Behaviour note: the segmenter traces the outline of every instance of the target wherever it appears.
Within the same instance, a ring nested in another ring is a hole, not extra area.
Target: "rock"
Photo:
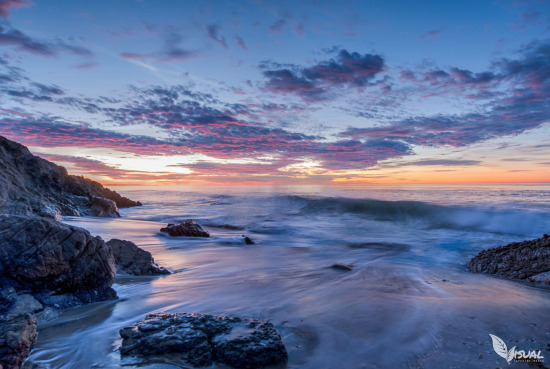
[[[117,271],[133,275],[155,275],[172,274],[167,269],[158,266],[150,253],[140,248],[132,242],[118,239],[112,239],[106,243],[112,250],[117,267]]]
[[[540,282],[548,284],[550,284],[550,271],[548,272],[541,273],[533,276],[530,276],[528,279],[533,282]]]
[[[117,207],[116,203],[112,200],[106,198],[100,197],[93,197],[90,203],[89,210],[85,211],[84,214],[93,216],[102,217],[121,217]]]
[[[169,224],[165,227],[160,229],[161,232],[165,232],[172,236],[200,237],[210,237],[209,232],[205,230],[198,224],[192,219],[186,219],[185,221],[177,225],[173,224]]]
[[[116,272],[115,261],[111,250],[100,237],[92,237],[87,230],[57,222],[48,218],[0,215],[0,281],[0,285],[12,287],[18,291],[28,291],[44,304],[52,306],[51,296],[57,296],[65,302],[68,295],[84,303],[116,298],[116,293],[111,288]]]
[[[36,323],[36,318],[30,314],[20,314],[10,319],[4,320],[0,320],[0,367],[7,369],[18,369],[26,358],[37,338]]]
[[[54,218],[58,218],[63,215],[76,216],[86,215],[107,216],[119,216],[118,208],[134,206],[140,206],[141,203],[130,200],[109,189],[104,187],[99,183],[83,177],[69,175],[65,168],[31,154],[29,150],[24,146],[0,136],[0,200],[0,213],[23,215],[37,215]]]
[[[123,339],[120,351],[122,355],[134,355],[155,356],[175,353],[180,354],[183,360],[194,366],[209,366],[214,362],[235,368],[243,369],[262,368],[267,366],[286,363],[288,355],[279,335],[271,323],[254,319],[197,314],[179,313],[174,314],[160,313],[146,315],[144,320],[138,322],[132,326],[126,327],[120,330],[120,334]]]
[[[243,235],[242,236],[244,240],[247,245],[254,245],[255,243],[254,241],[247,236]]]
[[[528,241],[518,242],[495,248],[482,251],[469,262],[468,267],[471,272],[493,274],[513,279],[532,280],[538,280],[550,284],[550,278],[546,272],[550,272],[550,237],[544,237],[537,239]]]
[[[337,263],[330,266],[332,267],[329,267],[336,270],[345,271],[352,271],[353,269],[354,268],[350,265],[340,264]]]
[[[14,296],[9,309],[4,319],[10,319],[17,315],[28,313],[34,313],[42,311],[44,307],[39,301],[30,294],[22,294]]]

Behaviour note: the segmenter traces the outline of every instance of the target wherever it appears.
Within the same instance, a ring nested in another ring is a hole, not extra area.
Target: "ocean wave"
[[[547,214],[532,212],[512,210],[502,210],[484,209],[472,207],[450,206],[440,205],[417,201],[390,201],[370,199],[359,199],[336,197],[322,197],[318,198],[293,195],[291,196],[280,196],[283,203],[293,202],[297,205],[303,215],[320,214],[342,214],[346,213],[381,221],[397,221],[430,228],[445,228],[498,233],[518,234],[525,235],[543,232],[550,224]]]

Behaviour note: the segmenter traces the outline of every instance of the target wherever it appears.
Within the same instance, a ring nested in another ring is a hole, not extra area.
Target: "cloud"
[[[421,160],[404,163],[401,163],[395,166],[407,166],[411,165],[420,166],[476,166],[482,163],[481,161],[475,160],[450,159],[428,159],[426,160]]]
[[[71,68],[78,69],[91,69],[96,67],[99,66],[99,63],[95,62],[90,62],[86,63],[82,63],[74,66]]]
[[[269,27],[269,31],[270,35],[273,35],[280,34],[284,33],[284,28],[288,23],[286,20],[282,19],[280,19],[274,23]]]
[[[429,38],[432,39],[442,34],[445,30],[445,28],[439,28],[441,29],[432,30],[428,31],[425,33],[419,36],[420,41],[421,40],[424,40]]]
[[[7,18],[11,15],[10,14],[9,12],[11,8],[23,7],[27,7],[31,5],[31,1],[29,0],[0,0],[0,17]]]
[[[480,89],[487,94],[487,102],[474,112],[461,114],[442,114],[431,116],[419,116],[396,120],[385,126],[366,128],[351,128],[341,133],[341,137],[350,137],[366,139],[383,138],[400,141],[412,145],[438,147],[446,145],[456,147],[460,147],[487,140],[492,138],[519,134],[527,130],[535,128],[550,121],[550,41],[535,41],[523,47],[517,59],[501,58],[491,62],[492,71],[476,73],[456,68],[450,68],[446,71],[438,69],[425,73],[418,79],[419,72],[403,71],[400,77],[415,81],[421,87],[427,89],[432,85],[437,90],[462,96]],[[498,92],[493,94],[492,89]]]
[[[236,35],[235,38],[237,45],[242,49],[246,51],[248,48],[245,43],[243,39],[240,36]]]
[[[63,52],[65,52],[80,56],[90,57],[94,55],[90,50],[82,46],[67,42],[63,40],[56,40],[55,42],[43,41],[32,38],[20,31],[12,27],[5,21],[0,23],[0,45],[13,46],[17,48],[17,50],[44,56],[55,56]]]
[[[188,49],[181,46],[184,40],[183,36],[173,27],[167,27],[160,35],[162,42],[162,47],[158,50],[150,53],[146,53],[124,52],[119,54],[120,58],[128,60],[153,60],[161,63],[178,62],[187,61],[197,56],[198,52],[195,50]]]
[[[374,54],[366,54],[362,55],[356,52],[349,52],[343,48],[334,59],[320,62],[310,67],[293,66],[289,68],[277,69],[269,69],[270,65],[266,63],[260,65],[264,75],[268,80],[263,88],[274,93],[295,93],[307,100],[322,100],[331,88],[344,86],[362,88],[366,87],[377,75],[385,69],[385,62],[382,56]],[[272,63],[271,67],[279,67],[278,63]]]
[[[227,43],[225,37],[220,35],[219,34],[220,29],[219,25],[211,24],[213,25],[208,25],[206,28],[208,37],[212,40],[219,44],[219,45],[225,49],[228,49]]]
[[[28,146],[49,147],[74,147],[107,148],[143,155],[156,155],[169,153],[176,154],[188,153],[185,147],[173,144],[167,141],[158,140],[151,137],[125,134],[93,128],[88,126],[71,124],[44,117],[38,119],[23,117],[19,117],[10,119],[0,118],[0,135],[4,136]]]

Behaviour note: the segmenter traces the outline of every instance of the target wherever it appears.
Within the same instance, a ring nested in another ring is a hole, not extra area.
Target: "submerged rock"
[[[21,314],[6,320],[0,320],[0,368],[7,369],[19,369],[21,365],[28,355],[37,338],[36,324],[37,324],[36,318],[30,314]]]
[[[503,246],[482,251],[469,262],[468,267],[471,272],[493,274],[509,278],[544,282],[550,284],[550,264],[550,237],[546,234],[541,238],[533,240],[513,243]]]
[[[353,266],[349,265],[341,264],[337,263],[330,266],[332,267],[329,268],[342,271],[351,271],[353,270]]]
[[[89,232],[81,228],[70,226],[47,218],[0,215],[0,285],[13,287],[17,291],[28,291],[44,304],[53,295],[69,296],[84,303],[114,298],[116,294],[111,288],[116,272],[116,268],[112,252],[100,237],[92,237]]]
[[[118,271],[133,275],[155,275],[172,274],[166,268],[160,267],[155,263],[151,253],[140,248],[137,245],[130,241],[116,239],[112,239],[106,243],[112,250]]]
[[[169,224],[165,227],[160,229],[161,232],[165,232],[172,236],[200,237],[210,237],[209,232],[205,230],[198,224],[192,219],[187,219],[179,224]]]
[[[140,206],[140,202],[130,200],[92,180],[77,176],[69,175],[64,167],[60,166],[34,155],[24,146],[0,136],[0,200],[0,213],[5,213],[21,215],[38,215],[53,218],[57,218],[63,215],[76,216],[86,215],[115,217],[120,215],[117,208]]]
[[[122,355],[142,355],[147,356],[156,355],[180,354],[183,360],[194,366],[208,366],[215,362],[235,368],[243,369],[262,368],[267,366],[285,363],[288,359],[288,355],[279,335],[271,323],[261,320],[200,314],[177,313],[173,314],[161,313],[154,313],[146,316],[144,320],[138,322],[134,325],[121,329],[120,334],[123,339],[120,351]]]
[[[247,236],[243,235],[242,234],[243,239],[245,243],[245,244],[250,245],[254,245],[255,243],[254,241]]]

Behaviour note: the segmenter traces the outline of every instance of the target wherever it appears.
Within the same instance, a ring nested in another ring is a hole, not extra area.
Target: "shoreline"
[[[175,254],[184,256],[188,264],[184,265],[180,272],[168,277],[161,277],[161,280],[142,282],[133,282],[118,284],[114,287],[126,292],[119,292],[122,301],[108,304],[114,308],[110,316],[111,324],[105,321],[98,326],[113,324],[112,320],[117,321],[117,326],[123,325],[125,322],[131,324],[136,317],[156,309],[142,309],[142,313],[133,315],[122,320],[124,308],[116,307],[122,305],[132,306],[134,299],[142,300],[141,296],[151,298],[155,296],[164,296],[168,299],[163,302],[159,301],[157,306],[168,306],[170,311],[204,312],[216,314],[230,312],[236,313],[238,311],[245,312],[244,316],[264,316],[265,312],[261,313],[270,303],[261,304],[255,309],[242,306],[238,307],[228,299],[227,293],[222,293],[224,287],[216,287],[217,276],[216,271],[225,269],[226,262],[216,262],[212,265],[215,255],[223,255],[230,260],[262,260],[257,257],[263,254],[262,250],[265,246],[253,247],[217,246],[209,240],[204,240],[207,244],[191,239],[183,241],[159,236],[151,233],[148,229],[144,229],[144,224],[148,224],[152,230],[163,223],[126,219],[75,218],[74,221],[79,224],[86,223],[92,224],[97,229],[103,228],[102,225],[110,223],[104,232],[108,235],[117,230],[129,238],[124,229],[134,231],[135,239],[144,241],[142,246],[152,252],[157,260],[170,259],[175,260],[179,258],[171,255],[171,248],[176,247],[175,251],[180,251]],[[524,314],[528,312],[531,319],[522,323],[521,319],[516,322],[514,331],[526,337],[522,341],[524,346],[531,344],[530,339],[537,341],[541,339],[528,334],[531,320],[536,320],[536,316],[543,320],[544,313],[550,306],[550,302],[547,290],[532,286],[526,286],[521,283],[478,275],[466,271],[457,265],[456,271],[450,272],[447,267],[435,265],[422,272],[424,283],[417,285],[425,291],[420,296],[395,294],[398,290],[388,285],[381,290],[374,284],[367,289],[381,298],[380,303],[387,299],[391,302],[394,298],[415,303],[421,311],[429,312],[439,322],[435,325],[431,324],[426,325],[442,334],[443,342],[448,342],[454,335],[444,327],[458,320],[466,328],[461,328],[461,332],[471,331],[468,336],[480,329],[475,327],[483,321],[483,325],[488,324],[494,328],[487,330],[498,335],[504,335],[498,328],[500,323],[493,318],[495,314],[501,319],[506,316],[512,321],[517,314],[518,307]],[[332,313],[326,316],[327,312],[313,319],[307,315],[302,315],[304,322],[292,318],[288,324],[283,322],[289,319],[282,304],[277,310],[277,313],[273,314],[275,326],[282,334],[284,343],[289,349],[289,361],[288,368],[302,367],[307,368],[313,368],[321,363],[315,358],[322,346],[330,342],[332,334],[342,330],[336,326],[344,327],[348,324],[338,323],[341,319]],[[428,368],[437,368],[436,362],[444,359],[454,363],[464,365],[463,356],[470,352],[472,359],[468,362],[470,366],[485,365],[482,363],[494,362],[495,358],[491,352],[492,348],[489,342],[485,342],[484,334],[473,334],[477,343],[473,345],[468,343],[465,352],[463,344],[459,351],[436,352],[431,350],[429,345],[421,350],[428,350],[421,356],[412,355],[409,359],[422,360],[423,365]],[[452,318],[433,309],[431,300],[435,298],[440,304],[446,300],[445,295],[453,296],[451,300],[443,305],[460,312]],[[338,282],[348,280],[347,273],[321,268],[319,264],[314,270],[322,270],[325,277],[336,278]],[[317,338],[313,341],[304,341],[298,338],[304,329],[314,333]],[[285,260],[287,254],[296,256],[296,252],[281,246],[275,254]],[[182,285],[181,287],[183,291],[189,290],[187,294],[181,296],[170,292],[173,287]],[[360,313],[358,317],[366,329],[373,323],[369,319],[363,320]],[[485,297],[471,307],[471,295]],[[378,358],[380,364],[387,359],[370,351],[369,357]],[[370,273],[362,267],[356,267],[351,273]],[[235,279],[242,273],[249,274],[247,267],[241,272],[236,271],[231,274]],[[235,292],[243,289],[237,285],[233,285],[227,281],[222,284],[229,283],[230,289]],[[311,347],[306,355],[302,350],[294,347],[295,345],[303,347]],[[505,296],[497,291],[515,291],[512,296]],[[269,267],[266,272],[275,274],[277,267]],[[414,315],[403,321],[413,321],[423,316],[423,314],[414,319]],[[395,361],[394,364],[380,365],[387,368],[403,361]],[[333,300],[334,308],[341,305]],[[117,329],[111,327],[112,331],[116,336]],[[278,259],[271,254],[270,261]],[[389,344],[382,352],[389,350],[391,346]],[[380,305],[376,310],[383,309],[384,305]],[[156,256],[153,250],[161,251]],[[148,292],[142,290],[145,286],[149,290]],[[477,358],[478,354],[482,354],[482,359]],[[361,336],[365,333],[355,332]],[[122,228],[116,225],[125,224]],[[174,277],[177,281],[170,282]],[[205,286],[206,280],[211,280]],[[327,322],[327,317],[333,315]],[[318,344],[312,344],[316,339]],[[167,265],[173,268],[175,265]],[[476,319],[470,319],[473,315]],[[353,279],[346,282],[351,283]]]

